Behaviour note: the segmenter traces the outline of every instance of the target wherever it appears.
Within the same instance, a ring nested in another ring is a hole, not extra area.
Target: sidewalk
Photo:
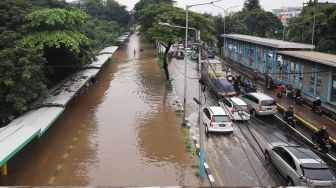
[[[275,92],[267,90],[264,85],[264,81],[260,79],[260,74],[259,77],[259,81],[255,81],[251,79],[252,77],[253,70],[247,67],[244,67],[235,63],[229,61],[225,61],[219,58],[218,59],[225,63],[235,71],[239,72],[240,74],[248,76],[252,81],[253,83],[257,85],[258,90],[261,91],[275,99],[277,103],[286,108],[290,105],[294,106],[295,115],[297,115],[310,124],[312,124],[315,128],[319,129],[321,125],[327,125],[330,136],[331,137],[335,139],[336,137],[336,121],[324,116],[321,116],[311,111],[310,107],[309,107],[305,105],[297,105],[294,101],[294,100],[289,98],[285,95],[280,99],[277,97]]]

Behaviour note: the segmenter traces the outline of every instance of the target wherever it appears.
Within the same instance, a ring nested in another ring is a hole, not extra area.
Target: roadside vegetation
[[[115,44],[117,37],[129,26],[129,22],[131,17],[125,6],[122,6],[114,0],[107,0],[106,5],[100,1],[92,0],[88,0],[87,7],[70,8],[65,2],[54,0],[2,0],[0,3],[0,117],[0,127],[6,125],[15,117],[27,110],[27,105],[34,100],[40,97],[48,97],[48,89],[63,79],[75,72],[83,65],[90,62],[94,56],[95,52],[104,47]]]
[[[310,3],[305,7],[300,15],[296,17],[291,20],[286,33],[286,39],[295,42],[312,43],[312,34],[313,30],[312,28],[314,21],[314,14],[315,16],[315,28],[314,43],[316,46],[316,50],[322,52],[336,54],[336,19],[336,4],[332,3],[321,3],[310,1]]]

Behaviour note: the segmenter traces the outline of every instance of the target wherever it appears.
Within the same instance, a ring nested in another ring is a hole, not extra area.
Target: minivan
[[[247,104],[249,108],[251,113],[253,116],[258,115],[275,115],[275,114],[277,111],[277,105],[275,100],[267,95],[263,93],[257,92],[251,92],[253,93],[248,93],[242,96],[242,100]]]

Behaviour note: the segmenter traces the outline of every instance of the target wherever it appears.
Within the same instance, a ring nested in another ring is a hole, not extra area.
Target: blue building
[[[229,59],[233,62],[257,71],[262,77],[267,73],[271,75],[277,81],[286,85],[291,84],[296,88],[300,88],[307,97],[314,97],[319,96],[323,102],[333,104],[336,106],[336,55],[334,55],[311,51],[316,47],[314,45],[295,43],[285,41],[237,34],[225,34],[223,56]]]

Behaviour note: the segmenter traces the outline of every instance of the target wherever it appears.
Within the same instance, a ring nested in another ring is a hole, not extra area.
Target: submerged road
[[[197,186],[207,185],[207,181],[200,181],[195,175],[197,169],[192,167],[195,163],[195,159],[187,152],[178,125],[178,119],[170,104],[172,98],[171,91],[165,86],[163,75],[156,63],[156,50],[138,34],[133,34],[125,45],[114,53],[112,62],[106,65],[98,77],[96,83],[85,90],[71,104],[63,115],[48,131],[43,137],[35,140],[9,162],[9,175],[0,177],[0,185],[40,185],[99,186],[157,186],[174,185]],[[143,53],[138,52],[140,48],[144,49]]]

